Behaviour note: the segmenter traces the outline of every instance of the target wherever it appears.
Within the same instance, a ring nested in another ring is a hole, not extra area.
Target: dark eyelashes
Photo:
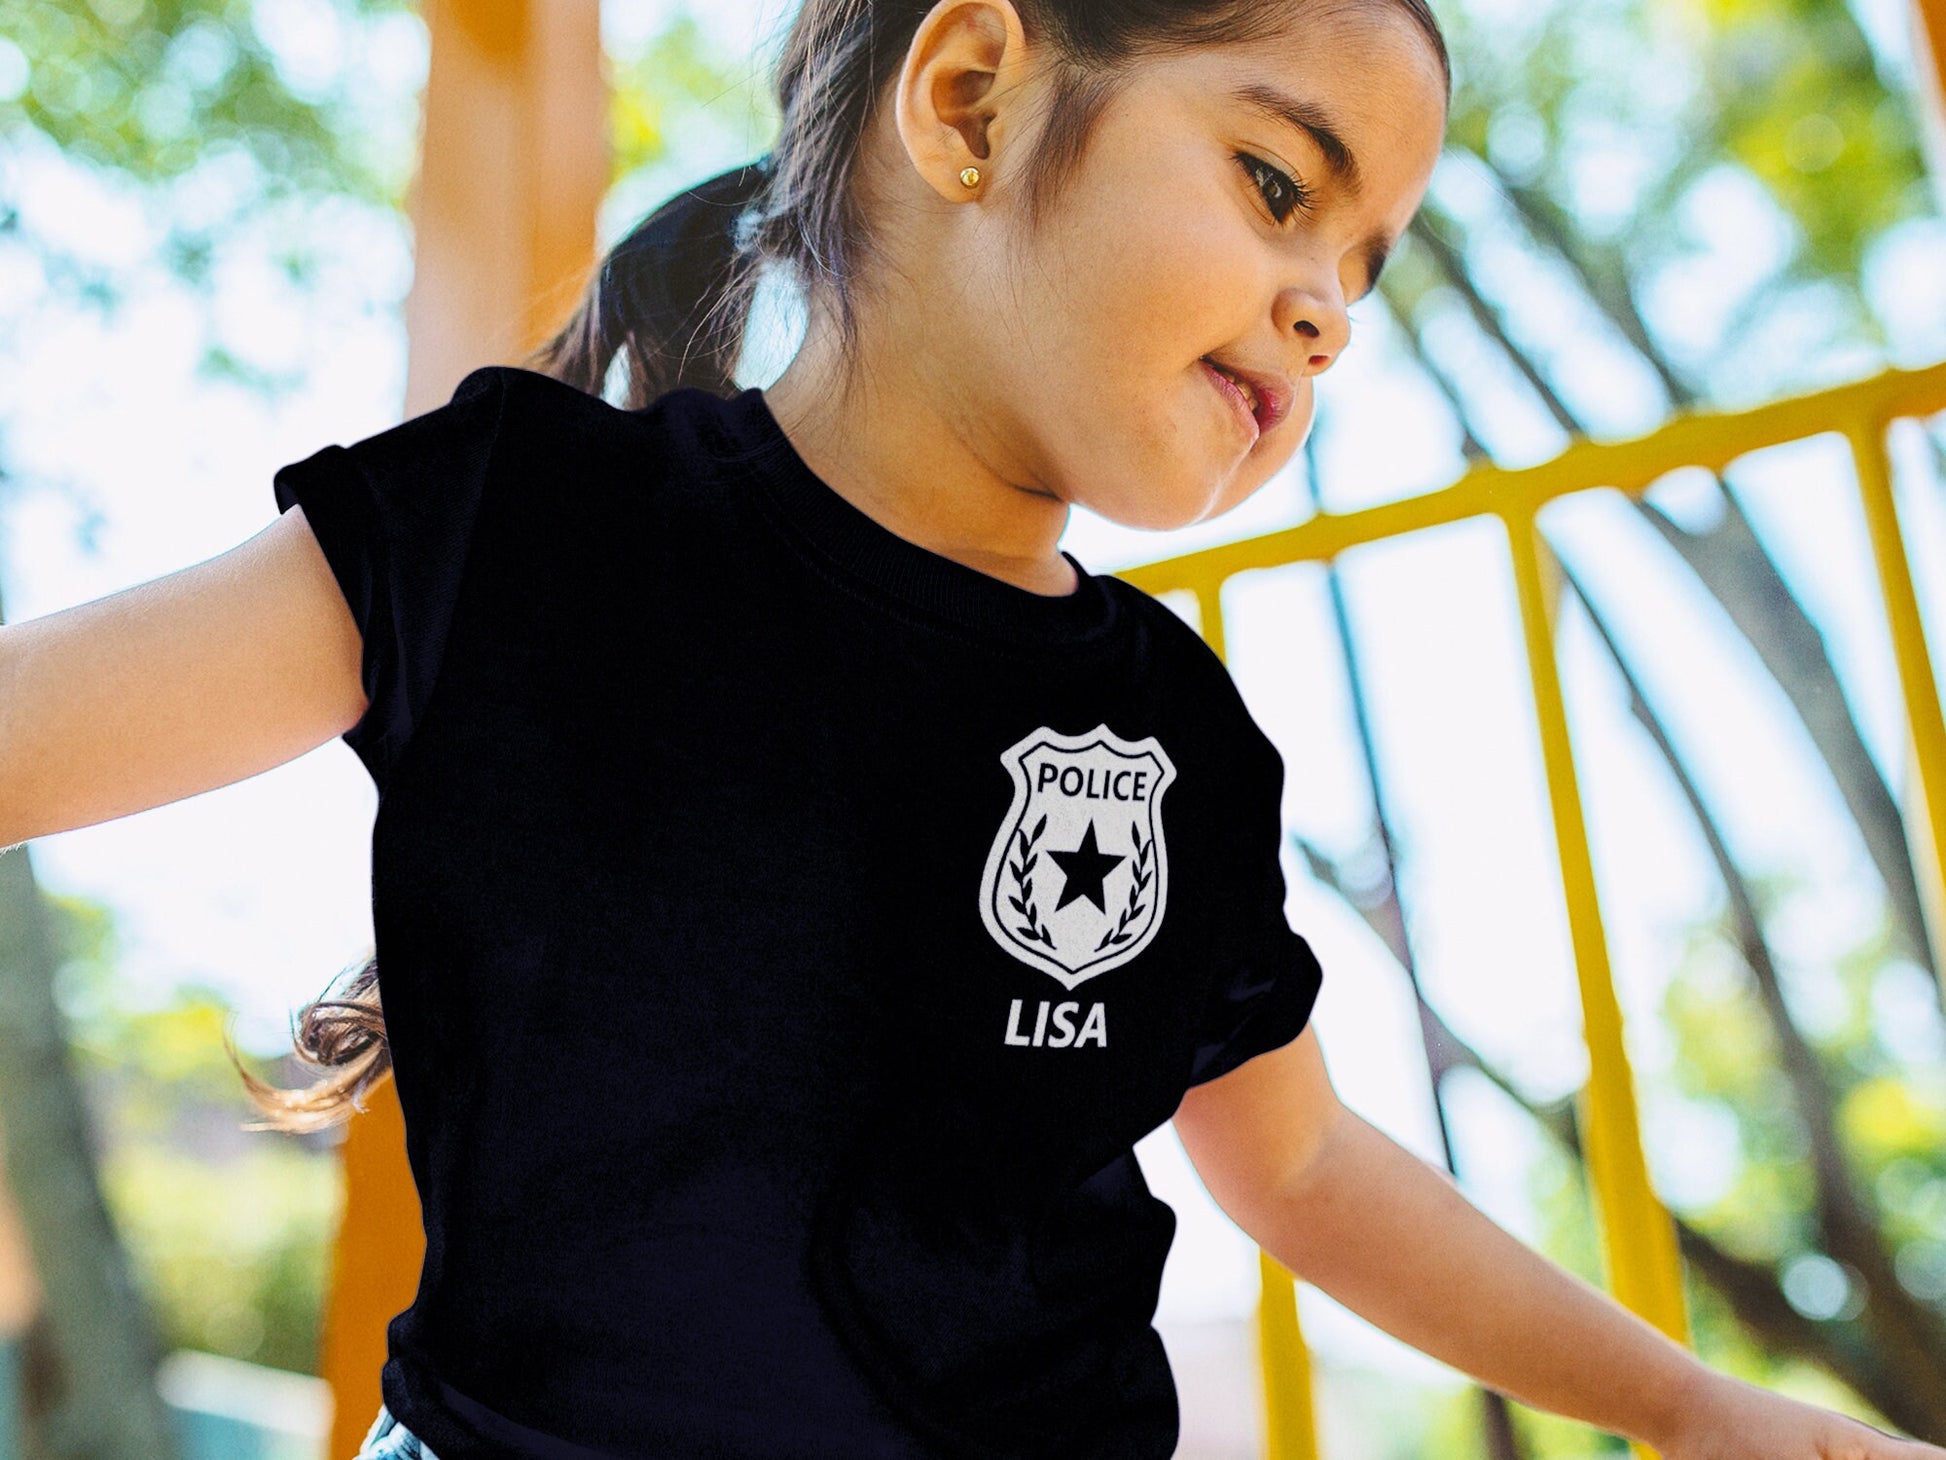
[[[1294,212],[1312,213],[1316,200],[1313,191],[1275,165],[1246,152],[1239,151],[1234,154],[1235,159],[1254,182],[1279,225],[1285,224]],[[1355,305],[1374,291],[1369,291],[1348,303]]]
[[[1236,160],[1252,178],[1277,222],[1281,225],[1295,212],[1311,213],[1315,200],[1314,194],[1304,185],[1279,168],[1249,153],[1240,151],[1234,154]]]

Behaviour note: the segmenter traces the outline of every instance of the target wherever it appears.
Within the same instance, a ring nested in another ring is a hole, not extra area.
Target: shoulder
[[[687,417],[696,414],[695,407],[667,396],[640,410],[624,408],[572,382],[520,366],[491,365],[474,368],[456,386],[449,409],[462,413],[492,439],[500,470],[519,478],[546,481],[551,491],[567,487],[584,493],[604,482],[640,484],[642,467],[649,462],[669,463],[686,460],[690,454],[683,449]]]
[[[454,400],[472,402],[476,410],[497,410],[502,433],[566,450],[608,442],[623,443],[637,453],[646,441],[653,441],[687,456],[723,449],[723,423],[733,408],[730,401],[696,388],[675,388],[640,408],[623,407],[568,381],[520,366],[494,365],[478,367],[463,378],[454,392]]]
[[[1185,666],[1201,674],[1217,673],[1227,679],[1227,672],[1220,658],[1198,631],[1168,604],[1112,573],[1099,574],[1110,591],[1116,595],[1124,610],[1132,614],[1148,628],[1158,651],[1184,661]]]
[[[1212,730],[1223,744],[1239,752],[1237,769],[1254,772],[1258,780],[1281,782],[1284,767],[1280,751],[1254,718],[1229,668],[1199,631],[1166,603],[1125,580],[1104,573],[1103,580],[1120,601],[1123,610],[1145,626],[1155,673],[1170,687],[1170,697],[1193,712],[1195,719]]]
[[[469,397],[491,444],[492,531],[528,572],[581,572],[611,553],[644,567],[659,560],[647,555],[695,550],[699,541],[720,541],[739,494],[716,490],[733,454],[719,438],[725,402],[695,388],[672,391],[639,408],[626,408],[568,381],[519,366],[493,365],[475,369],[460,382],[454,398]]]
[[[503,429],[516,424],[542,424],[552,421],[600,421],[627,416],[604,398],[561,379],[519,366],[491,365],[475,368],[462,378],[452,393],[451,403],[494,414]]]
[[[1105,586],[1119,601],[1122,611],[1144,627],[1157,671],[1226,701],[1241,702],[1227,666],[1201,633],[1166,603],[1114,574],[1101,574]]]
[[[455,397],[483,394],[496,396],[531,409],[571,413],[616,422],[706,416],[721,410],[728,400],[696,388],[674,388],[641,408],[618,406],[604,396],[563,379],[521,366],[499,364],[476,367],[456,386]]]

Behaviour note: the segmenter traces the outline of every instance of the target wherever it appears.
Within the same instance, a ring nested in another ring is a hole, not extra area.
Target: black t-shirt
[[[1173,1115],[1185,1091],[1297,1036],[1322,979],[1309,944],[1288,926],[1279,853],[1282,762],[1210,648],[1165,606],[1119,579],[1085,571],[1071,596],[1037,595],[900,538],[832,489],[799,457],[755,387],[725,399],[683,388],[633,412],[535,372],[496,365],[468,374],[447,404],[347,447],[331,445],[275,474],[278,509],[301,503],[362,629],[369,710],[345,736],[380,790],[372,854],[375,953],[427,1246],[416,1300],[389,1324],[384,1400],[444,1460],[522,1457],[1168,1457],[1178,1441],[1177,1397],[1153,1315],[1176,1214],[1148,1191],[1132,1147]]]

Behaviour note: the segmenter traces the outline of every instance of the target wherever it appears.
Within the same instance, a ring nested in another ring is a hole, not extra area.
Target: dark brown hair
[[[684,191],[647,215],[605,255],[564,326],[521,364],[601,396],[619,359],[626,371],[625,408],[641,409],[672,388],[689,387],[730,395],[763,264],[780,264],[809,301],[835,306],[844,354],[855,358],[858,330],[851,286],[875,241],[852,187],[861,140],[933,0],[802,0],[771,77],[782,125],[771,152]],[[1401,10],[1420,28],[1439,62],[1449,100],[1453,74],[1442,32],[1426,0],[1013,0],[1030,41],[1048,46],[1053,68],[1044,130],[1020,177],[1028,220],[1035,225],[1082,158],[1097,121],[1141,59],[1276,40],[1301,21],[1385,10]],[[355,971],[340,998],[320,998],[302,1009],[293,1039],[299,1056],[332,1071],[307,1089],[282,1090],[240,1072],[268,1127],[308,1131],[343,1120],[390,1068],[374,958]]]
[[[771,153],[686,190],[646,216],[608,252],[564,328],[521,362],[527,367],[601,395],[619,356],[628,374],[623,406],[639,410],[670,389],[688,386],[730,395],[746,326],[765,263],[781,265],[809,302],[835,305],[844,356],[855,359],[857,332],[852,283],[875,241],[851,184],[874,108],[898,72],[930,0],[805,0],[782,48],[772,82],[783,123]],[[1387,10],[1402,11],[1418,26],[1439,61],[1449,100],[1453,71],[1441,28],[1424,0],[1014,0],[1028,39],[1049,48],[1053,74],[1043,132],[1020,177],[1030,227],[1039,223],[1061,184],[1080,163],[1096,122],[1141,60],[1216,46],[1247,46],[1286,36],[1299,22]]]
[[[224,1044],[252,1102],[267,1118],[245,1124],[244,1129],[308,1132],[339,1124],[365,1108],[365,1096],[392,1068],[380,998],[376,958],[372,955],[354,970],[337,998],[322,995],[304,1006],[293,1019],[293,1045],[299,1060],[321,1067],[327,1072],[309,1085],[292,1089],[269,1084],[245,1069],[226,1031]]]

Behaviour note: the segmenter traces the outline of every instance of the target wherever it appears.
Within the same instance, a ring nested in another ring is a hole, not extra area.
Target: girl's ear
[[[977,195],[981,188],[966,186],[959,174],[976,163],[984,179],[993,175],[1023,99],[1021,85],[1031,72],[1023,24],[1011,0],[939,0],[917,28],[895,83],[892,112],[900,142],[915,168],[933,190],[948,201],[960,202]]]

